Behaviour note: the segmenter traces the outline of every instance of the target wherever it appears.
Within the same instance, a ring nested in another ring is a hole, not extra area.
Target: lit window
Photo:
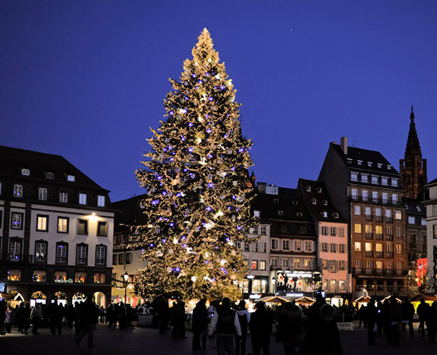
[[[69,218],[65,217],[58,217],[58,230],[57,228],[58,233],[68,233],[69,229]]]
[[[355,205],[354,208],[354,214],[357,215],[361,215],[361,206]]]
[[[408,216],[408,224],[410,224],[414,225],[415,223],[415,217],[413,216]]]
[[[252,260],[251,265],[251,269],[254,270],[258,270],[258,261],[256,260]]]
[[[48,216],[38,215],[37,216],[37,225],[36,230],[38,231],[42,231],[47,232],[48,230]]]
[[[86,281],[86,272],[75,272],[74,282],[77,283],[85,283]]]
[[[392,194],[392,203],[396,205],[398,202],[398,195],[396,194]]]
[[[100,283],[104,284],[106,281],[106,274],[102,272],[98,272],[94,274],[94,283]]]
[[[55,271],[54,276],[54,281],[57,282],[63,282],[67,280],[67,273],[64,271]]]
[[[395,212],[395,219],[398,220],[402,220],[402,215],[401,211],[397,210]]]
[[[73,175],[67,175],[67,181],[71,182],[75,182],[75,176]]]
[[[369,176],[366,174],[361,174],[361,182],[366,183],[370,182],[369,181]]]
[[[379,177],[377,176],[372,176],[371,179],[371,183],[374,184],[379,184]]]
[[[354,172],[351,172],[350,177],[351,181],[358,181],[358,174]]]
[[[354,232],[360,234],[358,233],[362,233],[362,228],[361,224],[354,224]]]
[[[32,274],[32,281],[35,282],[46,282],[46,271],[40,270],[34,270]]]
[[[381,184],[385,186],[388,186],[388,181],[389,181],[387,177],[381,177]]]
[[[259,270],[266,270],[266,262],[265,260],[261,260],[259,264]]]
[[[7,277],[8,281],[21,281],[21,270],[13,269],[7,271]]]
[[[356,251],[360,252],[361,250],[361,242],[355,242],[354,244],[355,248],[355,252]]]
[[[398,187],[399,185],[399,180],[397,179],[393,179],[392,177],[391,182],[391,186],[394,187]]]
[[[97,205],[100,207],[105,207],[105,196],[101,195],[98,195]],[[256,216],[254,217],[259,217],[259,215],[258,216],[254,215]],[[257,211],[258,213],[259,214],[259,211]]]

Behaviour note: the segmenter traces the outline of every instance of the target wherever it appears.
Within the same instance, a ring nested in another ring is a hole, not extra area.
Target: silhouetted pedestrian
[[[217,316],[212,317],[211,324],[209,331],[209,335],[213,335],[215,328],[217,332],[217,354],[220,355],[227,353],[229,355],[235,355],[234,342],[234,333],[237,333],[238,336],[241,336],[241,329],[239,321],[238,316],[235,311],[231,309],[230,302],[229,298],[223,298],[221,305],[217,307]]]
[[[255,306],[256,310],[251,316],[249,327],[251,335],[252,350],[254,355],[259,355],[262,348],[264,355],[269,355],[270,337],[272,332],[272,328],[273,318],[272,316],[265,307],[265,303],[261,301],[258,301]]]
[[[87,296],[86,300],[80,309],[80,315],[79,313],[81,328],[81,333],[74,338],[75,343],[79,346],[82,339],[87,335],[87,347],[94,347],[93,337],[97,322],[98,322],[99,312],[99,308],[94,302],[91,294]]]

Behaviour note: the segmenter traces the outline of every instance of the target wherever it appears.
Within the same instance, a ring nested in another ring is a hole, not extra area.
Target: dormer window
[[[303,216],[302,212],[297,212],[296,215],[298,217],[302,217]]]
[[[317,190],[318,193],[322,193],[322,188],[320,187],[318,187]]]
[[[294,205],[298,205],[298,201],[297,200],[293,200],[292,203]]]
[[[352,158],[347,158],[347,163],[350,164],[352,163]]]
[[[258,210],[254,210],[254,217],[259,218],[260,218],[260,211]]]
[[[392,169],[392,165],[387,165],[387,169],[390,170]]]
[[[323,200],[323,205],[326,206],[328,205],[328,201],[327,200]]]
[[[55,176],[53,172],[46,172],[45,175],[46,179],[54,180]]]
[[[377,163],[377,166],[380,170],[382,168],[383,164],[381,163]]]
[[[357,160],[357,164],[360,165],[362,165],[363,161],[361,160]]]
[[[419,212],[421,212],[421,207],[420,206],[416,206],[416,210]]]
[[[68,174],[67,177],[67,181],[71,182],[75,182],[75,176],[73,175]]]
[[[275,204],[279,204],[279,199],[274,199],[273,202]]]
[[[328,218],[328,212],[324,211],[323,210],[322,214],[324,218]]]
[[[311,200],[312,204],[316,205],[317,204],[317,200],[314,198],[312,199]]]
[[[306,186],[306,190],[307,192],[311,192],[311,186]]]
[[[21,175],[24,176],[30,176],[30,170],[26,168],[22,168],[21,171]]]
[[[279,210],[278,213],[278,215],[282,216],[283,215],[283,211],[281,210]]]
[[[369,161],[367,163],[368,167],[372,167],[373,166],[373,162]]]
[[[339,218],[339,214],[338,213],[334,213],[334,218],[338,219]]]

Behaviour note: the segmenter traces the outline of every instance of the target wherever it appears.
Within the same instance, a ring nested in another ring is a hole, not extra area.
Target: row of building
[[[247,278],[239,284],[245,297],[255,299],[268,295],[283,295],[291,298],[312,297],[321,290],[331,303],[340,305],[363,296],[384,297],[392,293],[409,297],[420,291],[434,292],[437,255],[437,179],[427,183],[426,162],[422,155],[412,110],[409,134],[404,159],[400,160],[399,172],[380,152],[348,146],[347,138],[343,137],[340,143],[331,142],[317,180],[299,179],[297,188],[284,188],[257,182],[252,175],[251,182],[258,195],[252,206],[253,212],[259,219],[258,227],[248,231],[248,243],[236,244],[247,262]],[[71,303],[82,299],[88,294],[95,294],[98,304],[105,305],[112,301],[125,301],[135,306],[142,301],[134,289],[136,271],[145,266],[138,260],[142,250],[133,250],[127,247],[136,237],[126,225],[140,224],[143,215],[138,203],[142,196],[111,203],[108,192],[60,156],[0,146],[0,295],[12,304],[24,301],[45,302],[55,298],[64,303]]]

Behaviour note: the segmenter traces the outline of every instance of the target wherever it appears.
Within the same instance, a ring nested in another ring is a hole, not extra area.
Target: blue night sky
[[[149,127],[158,128],[164,113],[163,100],[171,88],[167,78],[180,78],[183,60],[191,57],[191,50],[204,27],[208,29],[237,91],[236,99],[241,105],[242,134],[255,142],[251,151],[257,181],[295,189],[298,178],[316,179],[331,141],[339,142],[341,136],[347,136],[351,146],[380,151],[396,169],[403,158],[409,129],[410,108],[413,103],[423,157],[428,160],[428,180],[437,179],[437,0],[332,0],[223,0],[214,2],[201,0],[107,0],[103,1],[75,0],[30,1],[3,0],[0,5],[0,145],[62,155],[100,185],[109,190],[112,202],[145,192],[138,185],[134,174],[149,147],[145,139],[152,137]]]

